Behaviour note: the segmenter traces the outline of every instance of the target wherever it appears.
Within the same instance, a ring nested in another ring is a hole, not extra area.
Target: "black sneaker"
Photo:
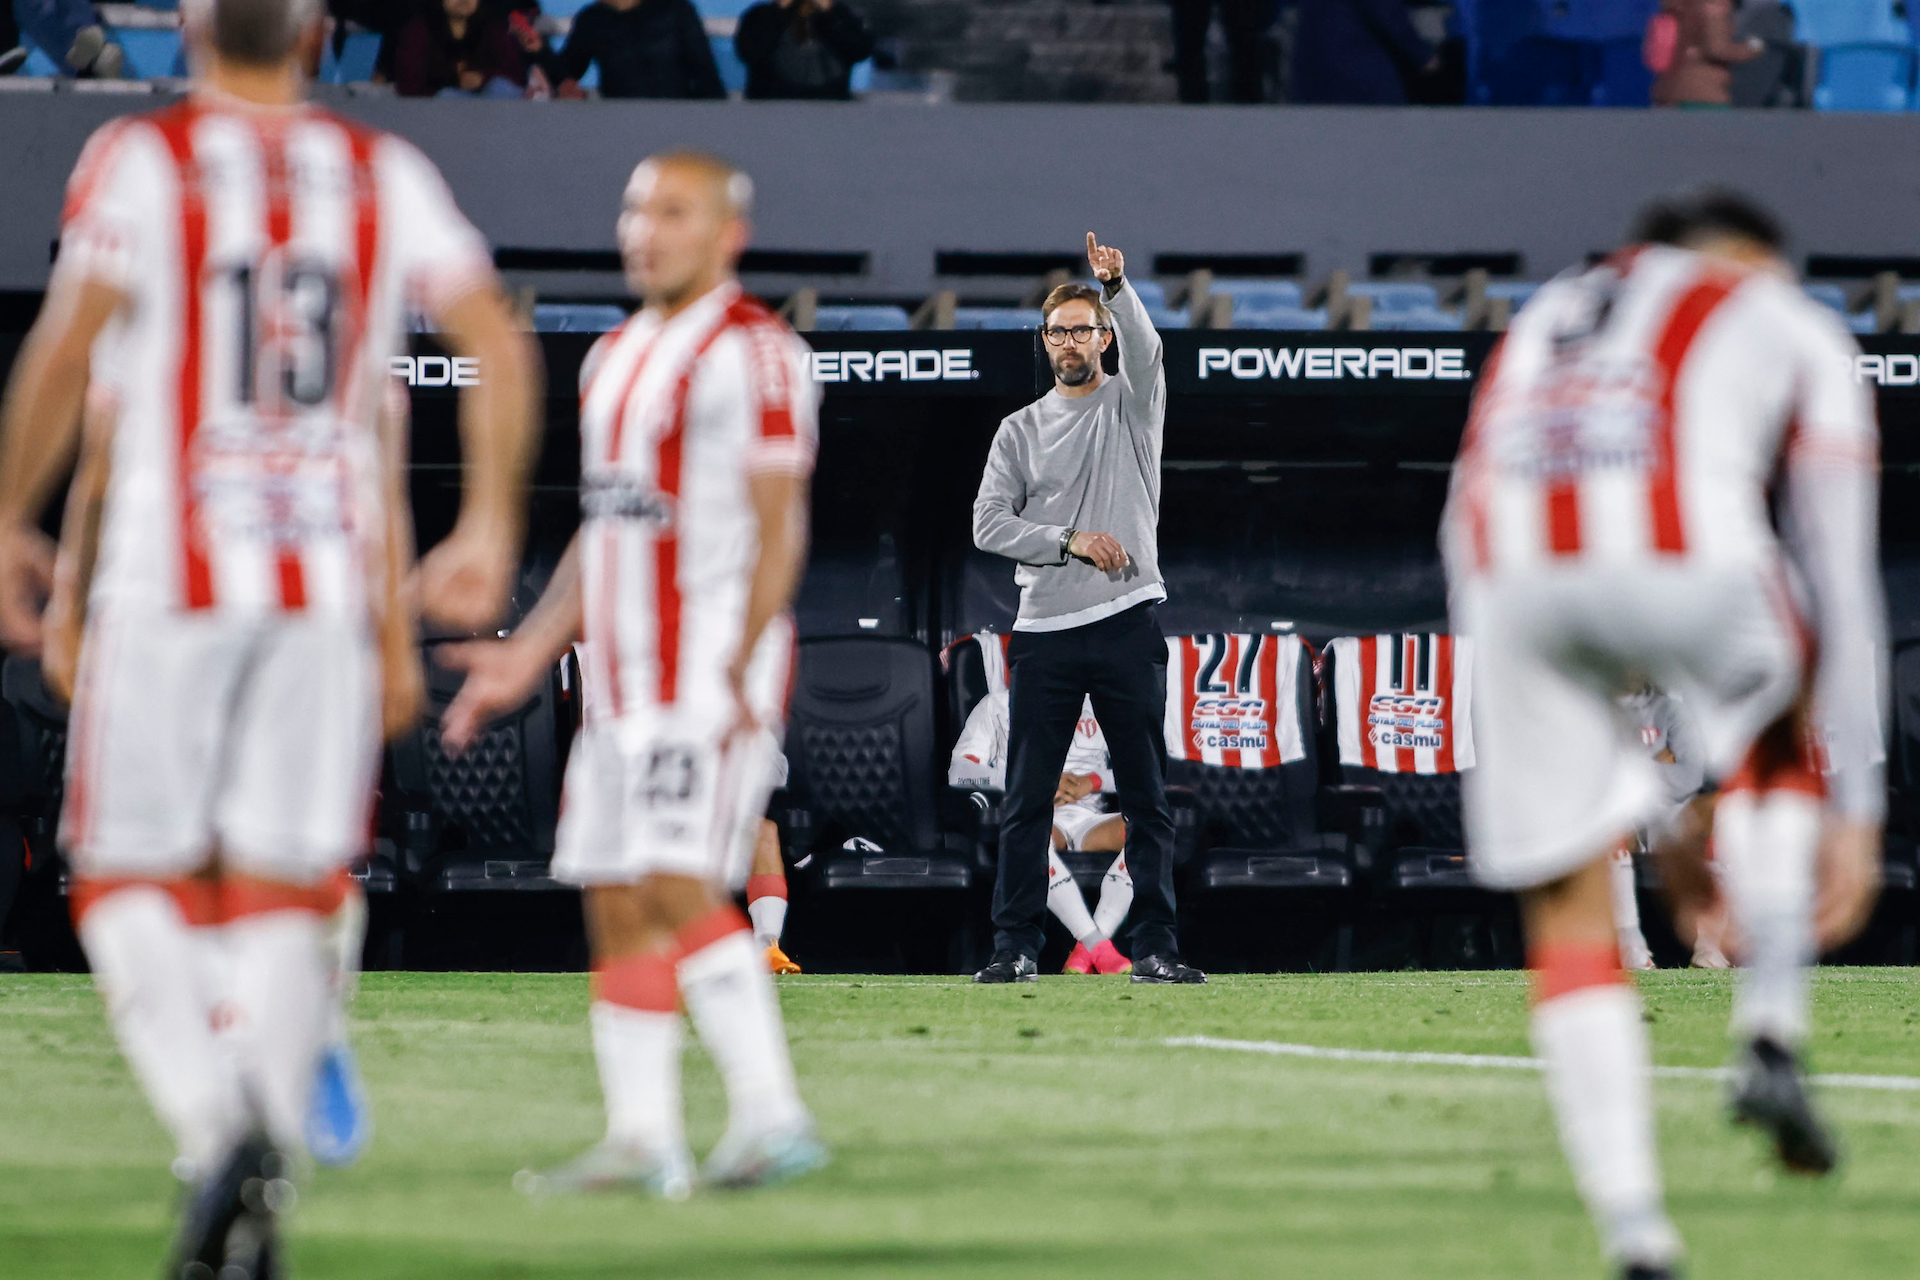
[[[274,1280],[281,1274],[274,1221],[290,1206],[294,1195],[288,1160],[256,1134],[241,1143],[221,1168],[200,1182],[190,1195],[166,1274],[167,1280]]]
[[[0,76],[15,74],[24,66],[29,56],[29,51],[23,46],[17,46],[0,52]]]
[[[1624,1267],[1620,1274],[1622,1280],[1679,1280],[1680,1272],[1673,1265],[1661,1265],[1641,1263],[1632,1263]]]
[[[1831,1172],[1837,1163],[1837,1148],[1805,1092],[1802,1069],[1794,1053],[1766,1036],[1752,1040],[1736,1067],[1731,1101],[1733,1120],[1762,1129],[1772,1136],[1780,1163],[1789,1171],[1818,1177]]]
[[[1174,957],[1156,955],[1134,959],[1130,980],[1135,983],[1176,984],[1205,984],[1208,980],[1205,974]]]
[[[1037,963],[1034,958],[1012,951],[996,952],[988,965],[974,975],[973,982],[978,983],[1006,983],[1035,981],[1037,976]]]

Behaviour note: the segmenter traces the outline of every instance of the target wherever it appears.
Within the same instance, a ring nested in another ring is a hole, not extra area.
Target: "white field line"
[[[1159,1042],[1165,1047],[1192,1047],[1324,1060],[1400,1065],[1417,1065],[1540,1071],[1546,1066],[1542,1059],[1516,1056],[1352,1049],[1266,1041],[1237,1040],[1205,1036],[1170,1037]],[[1824,1087],[1893,1091],[1920,1091],[1920,1077],[1841,1073],[1812,1076],[1813,1083]],[[1726,1068],[1656,1066],[1651,1070],[1654,1077],[1674,1079],[1724,1080],[1732,1073]]]

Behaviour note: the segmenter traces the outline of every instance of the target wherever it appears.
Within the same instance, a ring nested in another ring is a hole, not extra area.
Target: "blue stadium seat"
[[[730,94],[744,93],[747,75],[746,69],[735,51],[731,36],[718,36],[710,34],[708,38],[722,83]]]
[[[626,320],[628,313],[621,307],[611,304],[539,304],[534,307],[534,331],[542,333],[603,333],[616,328]]]
[[[178,29],[127,29],[117,28],[110,31],[110,39],[122,47],[125,57],[125,75],[131,79],[155,79],[185,74],[181,38]]]
[[[1143,304],[1151,310],[1155,307],[1165,309],[1167,305],[1166,291],[1161,282],[1150,278],[1144,279],[1130,279],[1130,283]]]
[[[1487,283],[1485,296],[1489,298],[1505,298],[1510,301],[1513,312],[1517,313],[1541,287],[1540,282],[1526,281],[1499,281]]]
[[[1211,283],[1210,293],[1232,296],[1236,315],[1243,310],[1272,310],[1301,307],[1302,302],[1301,290],[1297,282],[1288,280],[1237,278],[1218,278]]]
[[[586,7],[593,0],[542,0],[542,12],[545,16],[570,18]]]
[[[1895,16],[1893,0],[1798,0],[1791,6],[1795,21],[1795,35],[1801,43],[1822,47],[1856,44],[1899,45],[1909,43],[1912,38],[1906,23]]]
[[[1041,324],[1041,312],[1035,309],[977,307],[957,307],[954,312],[954,330],[1036,330]]]
[[[815,329],[822,331],[904,331],[910,327],[910,317],[902,307],[884,305],[837,305],[817,307]]]
[[[1178,310],[1163,306],[1148,305],[1147,309],[1150,319],[1157,329],[1185,329],[1191,327],[1191,318],[1185,310]]]
[[[1237,308],[1232,318],[1232,328],[1299,331],[1297,330],[1324,330],[1327,326],[1327,313],[1324,308],[1310,309],[1293,306],[1243,312]]]
[[[349,32],[336,59],[332,41],[326,41],[323,50],[319,78],[322,82],[334,84],[363,83],[371,79],[382,39],[376,32]]]
[[[1849,309],[1848,291],[1841,285],[1824,283],[1815,283],[1802,286],[1808,296],[1836,312],[1854,333],[1870,333],[1874,331],[1875,317],[1871,311],[1854,312]]]
[[[1376,311],[1371,318],[1371,327],[1375,330],[1405,330],[1458,331],[1463,325],[1459,313],[1432,307],[1422,307],[1403,310]]]
[[[1905,111],[1912,103],[1916,51],[1908,45],[1857,44],[1822,47],[1819,60],[1819,82],[1813,94],[1813,107],[1823,111]]]
[[[695,6],[703,18],[738,18],[757,0],[695,0]]]
[[[1437,309],[1439,304],[1437,290],[1430,284],[1414,282],[1363,282],[1349,285],[1347,290],[1349,297],[1366,297],[1372,300],[1373,311],[1376,318],[1383,312]]]
[[[61,67],[57,67],[53,60],[39,47],[28,42],[29,54],[28,59],[17,74],[23,77],[50,77],[66,74]]]

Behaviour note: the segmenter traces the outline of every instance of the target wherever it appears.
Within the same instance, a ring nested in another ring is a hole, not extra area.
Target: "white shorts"
[[[589,722],[574,738],[567,765],[552,873],[558,880],[575,885],[632,884],[656,873],[695,877],[732,891],[744,885],[760,823],[775,785],[793,650],[791,626],[770,625],[747,669],[748,700],[761,728],[726,738],[734,713],[729,700],[712,692],[726,685],[714,672],[694,672],[684,685],[691,693],[675,705],[630,704],[622,716]]]
[[[311,884],[366,850],[381,742],[380,679],[376,646],[363,623],[301,613],[244,621],[208,614],[131,611],[95,614],[86,631],[71,719],[61,840],[79,874],[94,878],[177,878],[203,867],[217,848],[222,867],[289,883]]]
[[[1472,869],[1483,884],[1502,889],[1532,887],[1559,879],[1609,851],[1631,830],[1657,817],[1670,802],[1632,717],[1615,699],[1650,683],[1681,697],[1699,729],[1709,778],[1724,778],[1742,761],[1757,733],[1788,710],[1802,685],[1805,660],[1797,622],[1777,577],[1761,571],[1568,569],[1471,581],[1455,594],[1454,626],[1475,639],[1473,713],[1477,767],[1463,773],[1463,803]]]
[[[1082,850],[1087,837],[1096,829],[1108,821],[1121,819],[1119,813],[1107,812],[1085,805],[1076,803],[1054,807],[1052,816],[1053,826],[1065,836],[1067,850]]]

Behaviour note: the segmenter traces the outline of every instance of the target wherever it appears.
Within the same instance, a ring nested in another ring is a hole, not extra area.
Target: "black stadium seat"
[[[453,757],[442,748],[437,720],[459,688],[462,674],[433,664],[429,647],[427,715],[423,725],[401,739],[392,749],[392,777],[397,793],[390,802],[402,811],[401,853],[404,873],[426,889],[450,891],[560,889],[549,873],[558,809],[564,730],[572,721],[563,712],[578,688],[578,668],[569,654],[533,699],[487,728],[465,753]]]
[[[17,815],[36,857],[52,856],[64,791],[64,773],[67,732],[67,710],[45,686],[37,659],[9,655],[0,666],[0,698],[4,698],[8,723],[0,724],[0,734],[10,738],[12,742],[0,745],[0,767],[14,774],[11,778],[0,777],[0,807]]]
[[[967,889],[977,860],[972,841],[939,830],[933,660],[917,641],[871,637],[807,639],[800,644],[796,685],[790,706],[786,745],[791,772],[782,812],[786,841],[795,862],[806,865],[824,889]]]

